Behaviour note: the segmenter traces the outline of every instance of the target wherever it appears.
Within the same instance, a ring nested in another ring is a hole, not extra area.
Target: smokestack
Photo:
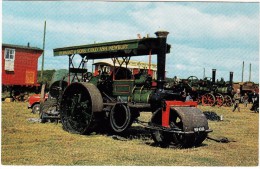
[[[233,72],[230,72],[230,76],[229,83],[232,87],[233,84]]]
[[[251,80],[251,63],[250,63],[249,76],[249,83]]]
[[[28,49],[30,47],[30,43],[28,41],[27,45]]]
[[[205,67],[203,70],[203,80],[205,77]]]
[[[215,83],[216,75],[216,69],[212,69],[212,82]]]
[[[242,81],[243,83],[244,70],[244,62],[243,60],[242,71]]]
[[[166,31],[157,31],[155,33],[158,39],[159,43],[157,58],[157,89],[159,90],[163,90],[163,86],[165,82],[165,69],[166,57],[167,45],[166,43],[167,35],[170,33]]]

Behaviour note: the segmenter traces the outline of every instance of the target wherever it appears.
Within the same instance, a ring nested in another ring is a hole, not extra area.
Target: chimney
[[[251,80],[251,64],[250,62],[249,73],[249,83]]]
[[[233,72],[230,72],[230,76],[229,83],[232,87],[233,84]]]
[[[155,33],[158,39],[159,44],[158,48],[157,61],[157,88],[160,92],[161,91],[163,90],[163,86],[165,82],[165,67],[166,61],[167,43],[166,44],[167,35],[170,33],[166,31],[157,31]]]
[[[242,81],[243,83],[244,71],[244,62],[243,60],[242,71]]]
[[[212,69],[212,82],[215,83],[216,75],[216,69]]]
[[[203,80],[205,77],[205,68],[203,68]]]
[[[28,49],[30,47],[30,43],[28,41],[27,45]]]

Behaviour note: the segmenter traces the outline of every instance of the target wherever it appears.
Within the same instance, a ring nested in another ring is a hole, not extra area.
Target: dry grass
[[[217,166],[258,166],[258,127],[259,129],[258,118],[259,114],[252,113],[246,108],[242,108],[241,112],[231,112],[231,108],[198,107],[204,111],[213,111],[220,115],[224,115],[224,120],[219,122],[213,121],[209,121],[209,127],[215,131],[209,134],[212,137],[225,137],[236,142],[224,143],[218,143],[211,140],[205,140],[202,146],[196,148],[186,149],[160,148],[152,145],[153,142],[146,131],[141,127],[135,124],[126,135],[130,138],[125,141],[120,140],[116,140],[111,137],[104,134],[94,134],[86,136],[70,134],[62,130],[61,124],[54,124],[48,123],[44,124],[28,122],[28,118],[37,117],[39,116],[31,114],[27,107],[26,103],[2,103],[2,151],[1,153],[2,165],[74,165],[121,166]],[[141,120],[148,120],[151,113],[141,113]]]

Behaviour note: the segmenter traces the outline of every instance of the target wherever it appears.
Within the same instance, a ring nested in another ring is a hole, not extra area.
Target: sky
[[[200,79],[203,78],[203,74],[204,68],[206,77],[211,77],[212,69],[217,69],[216,78],[219,79],[222,77],[227,81],[229,80],[229,71],[234,72],[234,81],[242,81],[242,63],[245,62],[244,81],[249,81],[249,65],[252,65],[251,81],[259,83],[259,3],[189,2],[116,2],[56,1],[2,1],[2,43],[25,45],[29,42],[30,46],[42,48],[43,44],[44,20],[47,24],[45,47],[45,60],[44,69],[61,69],[68,68],[68,57],[64,56],[58,57],[53,57],[53,50],[54,48],[130,39],[137,39],[137,35],[155,37],[155,32],[159,30],[165,30],[169,32],[167,43],[171,45],[171,52],[167,54],[166,65],[167,77],[172,77],[177,76],[181,78],[187,78],[190,76],[196,76]],[[148,61],[148,56],[140,57],[133,57],[132,60],[137,60]],[[38,63],[38,70],[40,70],[42,57],[40,57]],[[152,58],[152,62],[157,63],[155,54]],[[93,62],[89,61],[89,68]]]

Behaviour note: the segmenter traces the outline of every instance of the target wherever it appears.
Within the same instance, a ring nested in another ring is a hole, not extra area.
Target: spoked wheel
[[[224,103],[224,98],[222,94],[218,93],[216,95],[216,104],[219,106],[217,107],[221,107]]]
[[[175,107],[171,109],[170,114],[169,125],[172,130],[177,131],[181,131],[179,132],[169,132],[166,130],[152,130],[151,133],[153,140],[162,147],[166,147],[170,145],[173,145],[177,147],[183,148],[187,148],[195,146],[198,146],[206,139],[208,130],[209,129],[207,120],[204,114],[198,109],[194,107]],[[161,126],[162,122],[162,113],[163,112],[159,111],[153,115],[151,121],[152,125],[157,127]]]
[[[228,107],[231,107],[233,104],[232,98],[228,95],[225,95],[224,98],[224,105]]]
[[[207,93],[203,95],[202,98],[202,105],[205,106],[213,106],[214,105],[216,100],[214,95],[210,93]]]
[[[132,122],[131,114],[130,110],[128,106],[124,104],[117,104],[111,109],[109,117],[109,122],[112,130],[117,133],[120,133],[124,131],[130,126],[131,126]]]
[[[87,83],[72,83],[71,85],[66,88],[62,97],[61,106],[61,113],[60,111],[61,121],[64,129],[72,133],[81,134],[86,134],[91,132],[94,126],[95,122],[94,117],[94,113],[102,111],[103,107],[103,102],[102,97],[98,89],[93,84]]]

